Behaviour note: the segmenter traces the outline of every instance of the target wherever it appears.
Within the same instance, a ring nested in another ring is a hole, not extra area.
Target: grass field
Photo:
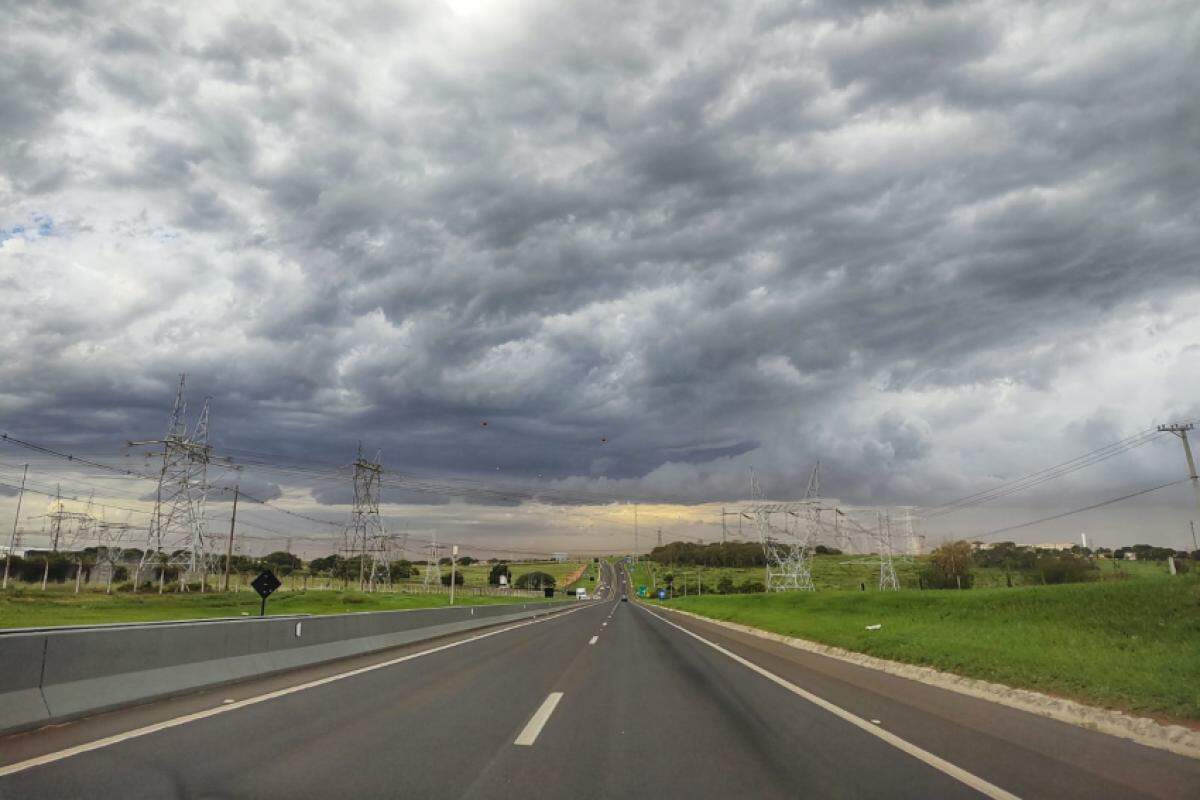
[[[1142,579],[1048,586],[936,591],[864,592],[804,592],[676,598],[665,605],[898,661],[930,666],[953,673],[1046,692],[1104,706],[1173,719],[1200,721],[1200,579],[1192,575],[1172,578],[1147,574]],[[883,624],[880,631],[865,630],[872,624]]]
[[[125,593],[109,595],[93,592],[74,594],[71,586],[51,588],[44,592],[37,588],[20,588],[0,594],[0,628],[29,627],[232,617],[258,614],[260,601],[253,592],[189,594]],[[447,596],[374,592],[310,590],[306,592],[279,591],[268,601],[268,614],[330,614],[352,612],[393,610],[445,606],[449,602]],[[456,605],[480,605],[523,601],[528,602],[530,598],[482,597],[458,595],[455,600]]]

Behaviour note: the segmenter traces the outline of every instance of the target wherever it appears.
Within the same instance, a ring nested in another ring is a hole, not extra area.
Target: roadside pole
[[[1157,430],[1161,432],[1169,432],[1178,437],[1182,442],[1190,481],[1192,486],[1198,510],[1200,510],[1200,478],[1198,474],[1188,438],[1188,432],[1194,428],[1193,423],[1177,423],[1168,425],[1159,425]]]
[[[6,554],[2,588],[7,589],[9,578],[12,552],[16,545],[16,541],[21,505],[29,464],[24,464],[21,486],[18,496],[16,509],[16,513],[14,517],[13,529],[8,549]]]
[[[237,507],[239,495],[240,485],[235,485],[235,492],[232,510],[230,529],[227,545],[227,549],[225,566],[222,587],[222,592],[228,592],[232,551],[233,547]]]
[[[455,562],[458,551],[458,546],[453,544],[451,551],[450,591],[449,596],[449,605],[454,605],[455,587]]]

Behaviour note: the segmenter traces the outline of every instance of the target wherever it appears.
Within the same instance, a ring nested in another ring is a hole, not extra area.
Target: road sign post
[[[265,610],[267,598],[281,586],[281,582],[270,570],[266,570],[256,577],[251,584],[252,588],[258,593],[261,598],[260,616],[265,616]]]

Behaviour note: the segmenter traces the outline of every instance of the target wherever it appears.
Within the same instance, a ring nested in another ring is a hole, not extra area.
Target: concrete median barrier
[[[0,732],[11,732],[190,691],[409,644],[574,608],[573,604],[531,602],[527,603],[317,616],[197,621],[169,625],[83,626],[57,631],[49,629],[0,633]]]

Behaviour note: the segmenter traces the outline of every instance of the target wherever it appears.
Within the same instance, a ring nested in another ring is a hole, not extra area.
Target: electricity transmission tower
[[[429,544],[429,550],[427,560],[427,566],[424,577],[424,586],[436,585],[440,585],[441,581],[441,574],[439,560],[439,548],[436,539],[436,533],[435,531]]]
[[[820,530],[819,501],[812,493],[819,490],[818,468],[813,469],[804,501],[766,503],[756,475],[752,469],[750,477],[752,505],[749,509],[756,524],[766,560],[766,584],[768,591],[814,590],[811,573],[811,547]],[[781,528],[772,522],[772,514],[784,513],[784,524]]]
[[[349,550],[359,557],[359,590],[373,590],[379,577],[386,577],[390,568],[383,554],[385,534],[379,511],[379,497],[382,469],[378,452],[375,461],[369,461],[363,458],[361,443],[354,465],[354,502],[351,520]],[[370,559],[370,574],[366,572],[368,559]]]
[[[900,588],[893,561],[891,526],[890,515],[879,513],[880,578],[879,585],[880,590],[896,590]]]
[[[836,511],[844,523],[839,540],[852,552],[876,554],[846,562],[842,564],[879,565],[879,589],[884,590],[898,590],[900,586],[895,567],[896,557],[906,560],[908,556],[902,554],[897,556],[890,512],[875,509],[841,508]],[[904,509],[905,514],[911,517],[909,510]],[[910,536],[906,541],[912,541]]]
[[[86,512],[74,512],[66,510],[60,488],[57,488],[52,509],[43,517],[49,521],[50,533],[50,553],[58,553],[63,542],[64,531],[70,536],[66,550],[74,550],[83,530],[90,526],[91,518],[90,511],[92,503],[89,501]],[[48,554],[45,560],[41,588],[45,591],[48,581],[50,558]]]
[[[898,521],[903,538],[905,555],[912,557],[923,555],[925,548],[926,537],[919,527],[919,518],[917,514],[918,508],[911,506],[906,506],[895,509],[901,515]]]
[[[185,375],[181,375],[176,397],[166,435],[163,439],[129,442],[129,446],[162,446],[162,460],[154,511],[142,555],[135,573],[135,589],[145,565],[152,560],[158,561],[162,570],[171,565],[183,569],[179,590],[185,591],[190,578],[198,573],[203,577],[207,576],[213,555],[207,535],[204,513],[208,488],[207,470],[213,452],[209,440],[209,409],[211,398],[206,397],[193,429],[189,432],[186,420]],[[160,574],[160,590],[164,578]]]
[[[123,545],[126,534],[136,527],[128,522],[120,523],[110,522],[100,519],[96,524],[97,557],[99,562],[104,564],[105,569],[106,593],[110,593],[117,566],[123,560],[125,553]]]

